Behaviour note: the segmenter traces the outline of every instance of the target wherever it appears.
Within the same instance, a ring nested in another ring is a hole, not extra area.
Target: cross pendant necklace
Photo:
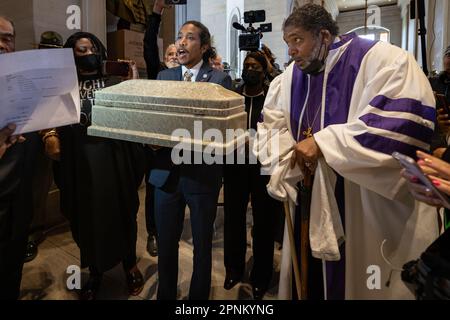
[[[305,111],[306,113],[307,129],[304,131],[302,133],[305,138],[310,138],[314,135],[312,133],[314,124],[321,109],[320,104],[317,108],[317,110],[313,120],[311,124],[309,121],[309,117],[308,110]]]
[[[307,130],[302,132],[302,134],[306,137],[304,138],[309,138],[313,136],[312,133],[312,127],[308,127]]]

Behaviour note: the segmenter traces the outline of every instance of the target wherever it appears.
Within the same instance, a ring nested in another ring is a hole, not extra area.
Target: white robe
[[[419,148],[429,149],[427,144],[403,134],[371,127],[359,119],[363,115],[372,113],[393,118],[408,119],[433,130],[434,123],[408,112],[386,111],[375,108],[369,104],[375,96],[382,95],[392,99],[407,98],[420,101],[423,105],[434,107],[435,101],[428,81],[412,56],[399,48],[379,41],[364,55],[353,89],[347,123],[324,127],[325,99],[322,99],[322,129],[313,136],[324,156],[320,161],[315,176],[311,207],[310,241],[314,256],[325,260],[336,260],[340,258],[337,248],[345,238],[346,262],[345,299],[409,299],[414,297],[401,280],[399,270],[393,271],[389,288],[385,285],[392,268],[382,256],[380,248],[385,239],[384,256],[397,268],[410,260],[418,258],[427,246],[438,236],[436,210],[413,200],[400,174],[400,166],[390,155],[362,146],[354,137],[366,132],[391,138]],[[264,122],[258,124],[258,137],[254,152],[260,154],[271,142],[266,130],[280,130],[280,144],[278,152],[270,148],[269,157],[280,157],[280,165],[273,172],[268,188],[270,194],[280,200],[290,199],[292,219],[294,203],[296,199],[295,185],[303,176],[297,167],[293,170],[286,167],[295,141],[290,123],[291,91],[293,64],[282,74],[272,81],[263,110]],[[279,299],[291,299],[291,267],[290,246],[285,228],[279,290]],[[343,231],[333,191],[336,178],[333,169],[344,178],[345,202],[345,236]],[[326,64],[324,80],[323,96],[325,96],[328,75],[351,41],[329,52]],[[371,266],[379,266],[380,276],[378,283],[372,276],[374,272]],[[262,166],[268,166],[270,161],[260,156]],[[369,289],[368,282],[375,285],[375,289]]]

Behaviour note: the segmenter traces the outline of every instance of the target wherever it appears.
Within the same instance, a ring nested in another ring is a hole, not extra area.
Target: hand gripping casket
[[[96,92],[95,104],[92,110],[92,124],[88,130],[89,135],[129,141],[166,147],[174,147],[181,143],[196,150],[203,149],[208,146],[225,153],[233,151],[235,145],[242,143],[245,139],[246,123],[247,115],[245,111],[244,98],[240,95],[213,83],[173,81],[142,80],[129,80]]]

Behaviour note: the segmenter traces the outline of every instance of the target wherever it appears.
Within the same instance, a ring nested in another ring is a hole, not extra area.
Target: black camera
[[[258,34],[243,34],[239,36],[239,49],[242,51],[255,51],[259,50],[260,46],[260,35]]]
[[[236,22],[232,23],[234,28],[243,32],[239,37],[239,49],[242,51],[256,51],[260,49],[260,41],[263,36],[263,32],[272,32],[272,23],[261,24],[259,28],[254,28],[251,24],[258,22],[265,22],[265,10],[258,10],[254,11],[250,11],[244,12],[244,22],[250,25],[246,28],[241,24]]]
[[[183,5],[187,4],[187,0],[165,0],[165,4],[168,5]]]
[[[258,22],[264,22],[266,18],[265,15],[265,10],[258,10],[254,11],[250,11],[244,12],[244,22],[250,24]]]

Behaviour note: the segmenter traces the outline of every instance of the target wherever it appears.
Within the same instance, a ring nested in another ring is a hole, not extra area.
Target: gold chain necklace
[[[309,138],[313,136],[312,132],[314,124],[321,109],[320,104],[317,108],[317,110],[313,120],[311,124],[309,121],[309,115],[308,110],[304,111],[306,112],[307,130],[302,132],[302,134],[306,137],[304,138]]]

